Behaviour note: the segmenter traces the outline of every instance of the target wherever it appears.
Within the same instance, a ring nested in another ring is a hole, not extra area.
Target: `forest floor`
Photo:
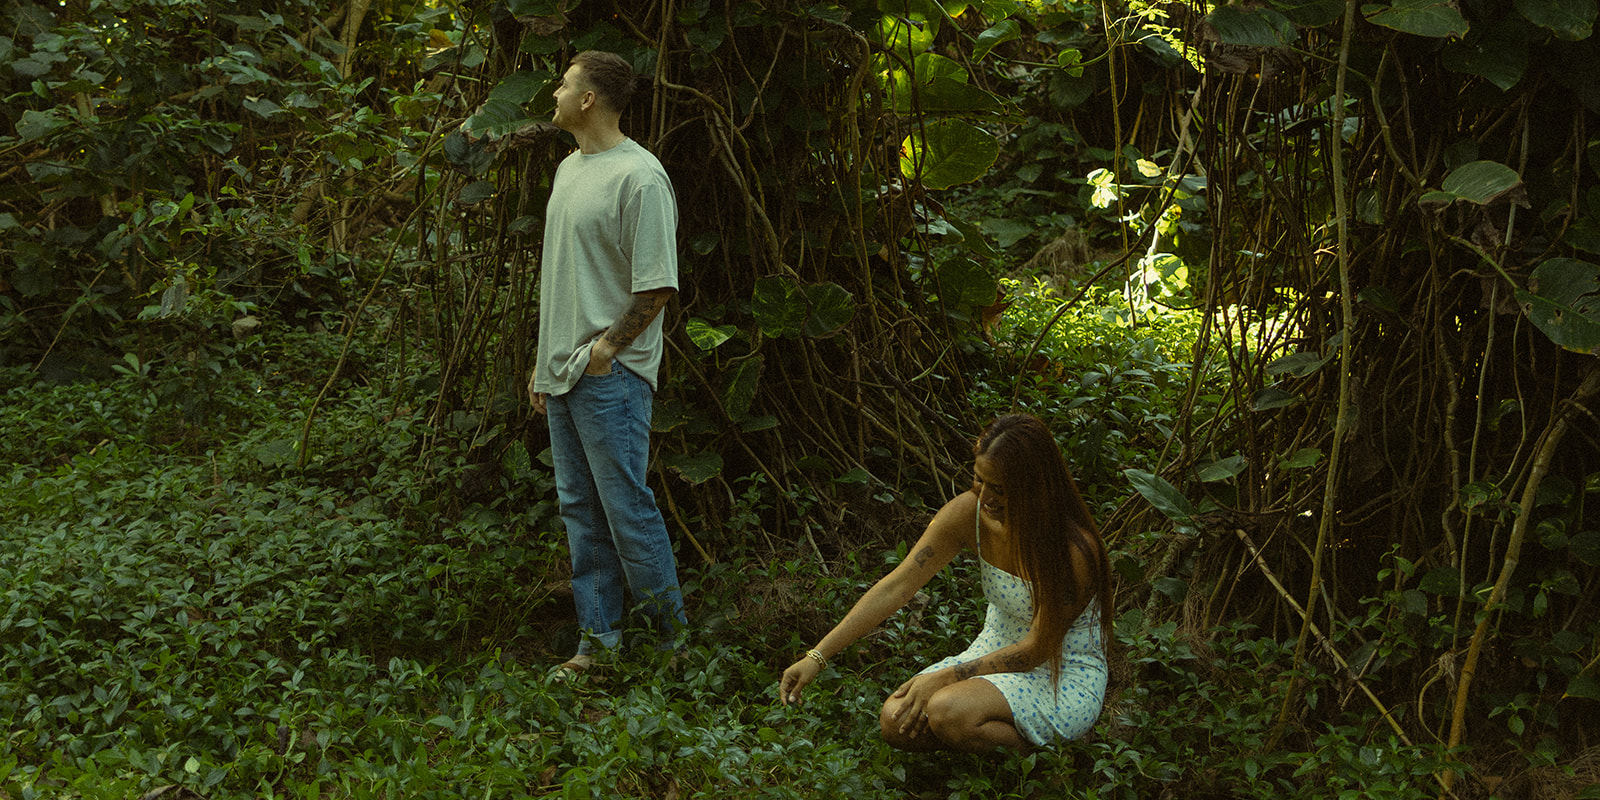
[[[879,704],[907,676],[968,640],[982,623],[973,565],[959,559],[907,610],[834,660],[799,708],[776,703],[777,674],[900,557],[925,520],[927,510],[868,498],[861,517],[881,526],[824,542],[829,560],[799,542],[775,551],[728,539],[708,541],[718,560],[680,553],[692,625],[687,647],[673,658],[640,647],[573,683],[550,682],[548,672],[575,644],[565,547],[543,467],[518,465],[484,491],[478,466],[456,457],[472,433],[433,428],[368,384],[350,380],[322,410],[307,467],[297,467],[306,385],[286,362],[167,383],[144,374],[64,385],[39,382],[23,371],[5,372],[0,455],[13,465],[0,493],[0,717],[0,798],[525,798],[564,797],[1273,798],[1436,797],[1447,760],[1441,746],[1400,742],[1362,702],[1343,703],[1341,682],[1309,665],[1294,669],[1293,647],[1241,625],[1199,631],[1180,625],[1161,594],[1117,615],[1114,681],[1101,723],[1085,739],[1025,755],[910,755],[890,749],[876,733]],[[1595,797],[1593,767],[1568,762],[1556,780],[1523,765],[1499,783],[1500,797]],[[1317,714],[1276,723],[1291,688]],[[1485,783],[1468,771],[1456,797],[1487,797]],[[1558,794],[1511,791],[1539,777]]]

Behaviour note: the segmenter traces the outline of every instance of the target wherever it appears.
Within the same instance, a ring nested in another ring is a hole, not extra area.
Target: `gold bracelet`
[[[827,665],[827,660],[821,653],[819,650],[813,648],[807,651],[805,655],[820,665],[818,666],[825,668]]]

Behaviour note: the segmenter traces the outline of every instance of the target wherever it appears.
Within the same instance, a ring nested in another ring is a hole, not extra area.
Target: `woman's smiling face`
[[[1003,523],[1005,518],[1006,502],[1005,486],[999,481],[999,470],[986,455],[978,455],[974,462],[974,475],[973,490],[977,495],[982,512],[992,520]]]

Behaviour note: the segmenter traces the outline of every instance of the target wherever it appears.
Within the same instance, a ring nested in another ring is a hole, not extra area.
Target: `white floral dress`
[[[1097,599],[1078,616],[1062,640],[1060,685],[1053,685],[1049,661],[1027,672],[1007,672],[976,676],[999,689],[1012,710],[1017,731],[1035,745],[1079,738],[1090,730],[1102,710],[1108,675]],[[983,589],[988,605],[984,628],[964,652],[934,663],[918,674],[930,673],[976,659],[1022,640],[1030,630],[1033,614],[1032,597],[1028,582],[983,560],[980,546],[978,550]]]

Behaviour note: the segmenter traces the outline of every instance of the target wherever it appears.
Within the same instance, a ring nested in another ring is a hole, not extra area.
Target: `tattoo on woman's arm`
[[[1004,654],[992,653],[969,662],[960,663],[953,667],[955,677],[958,681],[965,680],[978,676],[983,670],[983,663],[993,657],[997,660],[1000,672],[1022,672],[1028,668],[1027,655],[1018,651]]]
[[[926,566],[934,557],[934,549],[930,546],[925,546],[915,555],[915,562],[917,566],[922,567]]]

